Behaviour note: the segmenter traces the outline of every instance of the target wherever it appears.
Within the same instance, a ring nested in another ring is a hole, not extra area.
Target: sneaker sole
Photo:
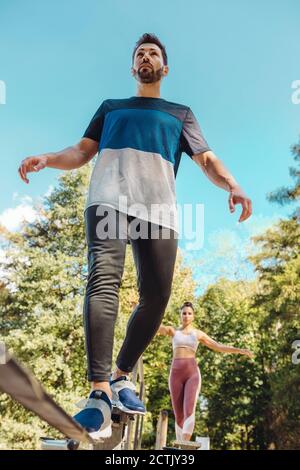
[[[122,411],[128,414],[133,414],[133,415],[137,414],[140,415],[144,415],[146,414],[146,410],[145,412],[134,410],[132,410],[126,407],[121,403],[123,402],[112,400],[112,405],[116,407]]]
[[[107,427],[102,430],[97,431],[89,433],[90,437],[95,440],[98,440],[102,438],[104,439],[106,438],[110,438],[112,435],[112,421],[110,421],[110,423]]]

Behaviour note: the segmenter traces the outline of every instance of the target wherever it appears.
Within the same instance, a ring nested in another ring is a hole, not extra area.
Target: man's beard
[[[143,83],[153,83],[158,81],[162,79],[163,73],[163,67],[155,71],[152,68],[148,67],[143,68],[143,66],[137,70],[136,74],[139,78],[139,81]]]

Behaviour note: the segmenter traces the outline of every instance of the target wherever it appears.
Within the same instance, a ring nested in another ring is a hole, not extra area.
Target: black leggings
[[[108,381],[111,373],[114,329],[118,311],[119,299],[119,289],[123,275],[126,247],[129,238],[131,243],[137,274],[137,283],[139,294],[139,303],[133,311],[127,325],[126,336],[116,361],[117,367],[126,372],[130,372],[139,358],[151,341],[160,326],[170,295],[177,250],[177,233],[169,229],[169,237],[164,239],[162,233],[166,230],[162,227],[110,209],[110,213],[114,212],[117,219],[117,237],[106,238],[96,233],[97,224],[108,214],[98,216],[96,213],[98,206],[93,205],[87,208],[85,212],[86,234],[88,246],[88,279],[84,304],[84,319],[88,365],[88,381]],[[128,222],[138,222],[158,231],[160,235],[155,237],[133,239],[127,231],[127,239],[124,233],[124,219],[128,230]]]

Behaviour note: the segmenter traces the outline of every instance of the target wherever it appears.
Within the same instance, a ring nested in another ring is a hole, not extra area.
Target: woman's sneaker
[[[93,439],[107,438],[111,436],[112,432],[111,423],[111,415],[112,407],[111,400],[105,392],[100,390],[93,390],[91,393],[82,410],[73,417],[83,428],[85,428]]]
[[[145,407],[142,401],[137,397],[135,385],[130,381],[128,377],[124,375],[114,380],[110,379],[110,384],[112,392],[112,404],[121,410],[127,413],[132,414],[136,414],[145,415],[146,411]]]

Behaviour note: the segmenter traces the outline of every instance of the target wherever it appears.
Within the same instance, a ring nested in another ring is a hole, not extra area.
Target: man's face
[[[164,66],[163,59],[161,50],[156,44],[148,43],[144,43],[139,46],[135,53],[133,66],[131,70],[132,75],[139,81],[143,83],[153,83],[162,79],[162,77],[167,75],[168,71],[168,66]]]

